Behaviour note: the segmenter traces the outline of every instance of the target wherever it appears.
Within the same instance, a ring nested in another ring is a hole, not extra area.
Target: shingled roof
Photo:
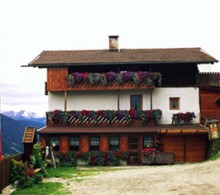
[[[64,127],[44,127],[38,130],[37,133],[40,134],[66,134],[91,133],[131,133],[129,132],[136,133],[157,133],[155,132],[161,133],[168,134],[172,132],[175,134],[176,133],[182,134],[188,132],[188,134],[193,133],[191,134],[200,133],[206,133],[207,135],[208,131],[207,128],[199,124],[193,124],[189,125],[180,126],[170,125],[159,125],[152,127],[104,127],[104,130],[103,127],[72,127],[68,126]]]
[[[169,63],[195,63],[199,64],[204,63],[210,63],[219,62],[217,60],[205,52],[200,48],[175,48],[171,49],[120,49],[120,51],[98,50],[88,50],[50,51],[44,51],[31,62],[27,66],[40,67],[38,68],[57,66],[85,65],[110,64],[146,64]]]
[[[218,87],[220,86],[220,72],[202,72],[204,73],[200,73],[197,78],[197,85],[201,87],[201,86],[205,87],[203,86]]]

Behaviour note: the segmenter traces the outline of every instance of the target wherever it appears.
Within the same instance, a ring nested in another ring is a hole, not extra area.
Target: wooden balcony
[[[76,72],[74,73],[68,74],[66,78],[68,85],[68,86],[72,88],[72,90],[123,90],[144,89],[150,89],[155,88],[156,85],[160,85],[161,81],[161,74],[156,72],[140,72],[122,71],[124,72],[117,73],[113,72],[99,73],[80,73]]]
[[[127,111],[114,111],[110,110],[94,111],[89,111],[85,110],[81,111],[70,111],[66,112],[55,110],[56,111],[48,112],[46,113],[47,119],[47,126],[61,126],[84,127],[109,127],[116,126],[114,127],[131,126],[155,126],[158,119],[159,120],[160,119],[162,114],[161,110],[155,110],[135,111],[131,110]]]
[[[129,77],[122,76],[123,73],[112,73],[116,75],[116,76],[110,79],[104,75],[109,73],[74,73],[68,74],[68,68],[49,68],[47,74],[47,83],[45,87],[48,91],[82,91],[117,90],[125,90],[148,89],[153,89],[161,84],[161,77],[160,73],[154,72],[125,72],[133,75]],[[88,74],[84,77],[81,75]]]
[[[146,83],[135,84],[134,82],[127,82],[119,84],[120,83],[114,82],[113,82],[107,85],[103,85],[99,83],[92,85],[86,82],[81,82],[83,83],[76,84],[73,86],[68,88],[69,90],[74,91],[98,91],[109,90],[129,90],[146,89],[154,89],[155,87],[155,85],[149,85]]]

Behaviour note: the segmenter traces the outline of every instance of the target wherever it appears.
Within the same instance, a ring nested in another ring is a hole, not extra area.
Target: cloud
[[[220,61],[220,50],[219,43],[220,25],[219,21],[220,15],[220,0],[208,1],[191,0],[179,1],[172,0],[168,1],[161,0],[153,1],[140,0],[135,2],[130,0],[126,1],[126,5],[123,1],[104,1],[96,0],[86,2],[86,7],[84,1],[71,1],[69,0],[64,3],[61,1],[53,1],[53,9],[51,9],[51,1],[40,0],[36,1],[21,0],[19,1],[2,1],[0,5],[5,8],[1,10],[0,15],[1,31],[0,32],[0,59],[1,69],[0,73],[1,85],[1,107],[13,110],[15,109],[26,108],[32,111],[47,109],[47,96],[44,95],[44,83],[46,80],[46,70],[35,68],[21,68],[20,65],[26,65],[44,50],[101,49],[106,49],[108,46],[108,35],[117,34],[120,36],[119,43],[119,48],[152,48],[187,47],[200,47]],[[211,66],[205,66],[207,71],[220,71],[219,64]]]
[[[2,83],[1,86],[1,110],[8,111],[16,111],[25,110],[29,111],[34,112],[41,116],[44,115],[47,110],[47,96],[46,96],[42,93],[43,89],[44,88],[36,88],[30,87],[16,83]]]

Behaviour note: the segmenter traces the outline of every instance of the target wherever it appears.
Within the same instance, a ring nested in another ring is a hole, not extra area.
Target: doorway
[[[139,164],[139,150],[138,152],[139,146],[139,136],[135,135],[131,135],[130,137],[129,135],[129,162],[127,163],[132,164]]]

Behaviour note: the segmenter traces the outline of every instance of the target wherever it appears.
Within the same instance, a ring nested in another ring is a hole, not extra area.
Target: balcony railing
[[[130,111],[124,110],[117,111],[111,110],[106,110],[92,111],[88,110],[76,111],[68,111],[66,112],[58,110],[46,113],[47,117],[47,126],[144,126],[155,125],[158,120],[160,120],[162,115],[162,111],[158,109],[154,110],[146,110],[136,111],[131,109]]]
[[[161,84],[161,74],[157,72],[148,72],[144,71],[136,72],[126,71],[122,71],[124,72],[117,73],[113,72],[101,73],[81,73],[75,72],[67,75],[66,79],[68,87],[72,89],[73,90],[118,90],[125,89],[123,90],[132,89],[142,89],[155,88],[155,86],[160,86]]]

